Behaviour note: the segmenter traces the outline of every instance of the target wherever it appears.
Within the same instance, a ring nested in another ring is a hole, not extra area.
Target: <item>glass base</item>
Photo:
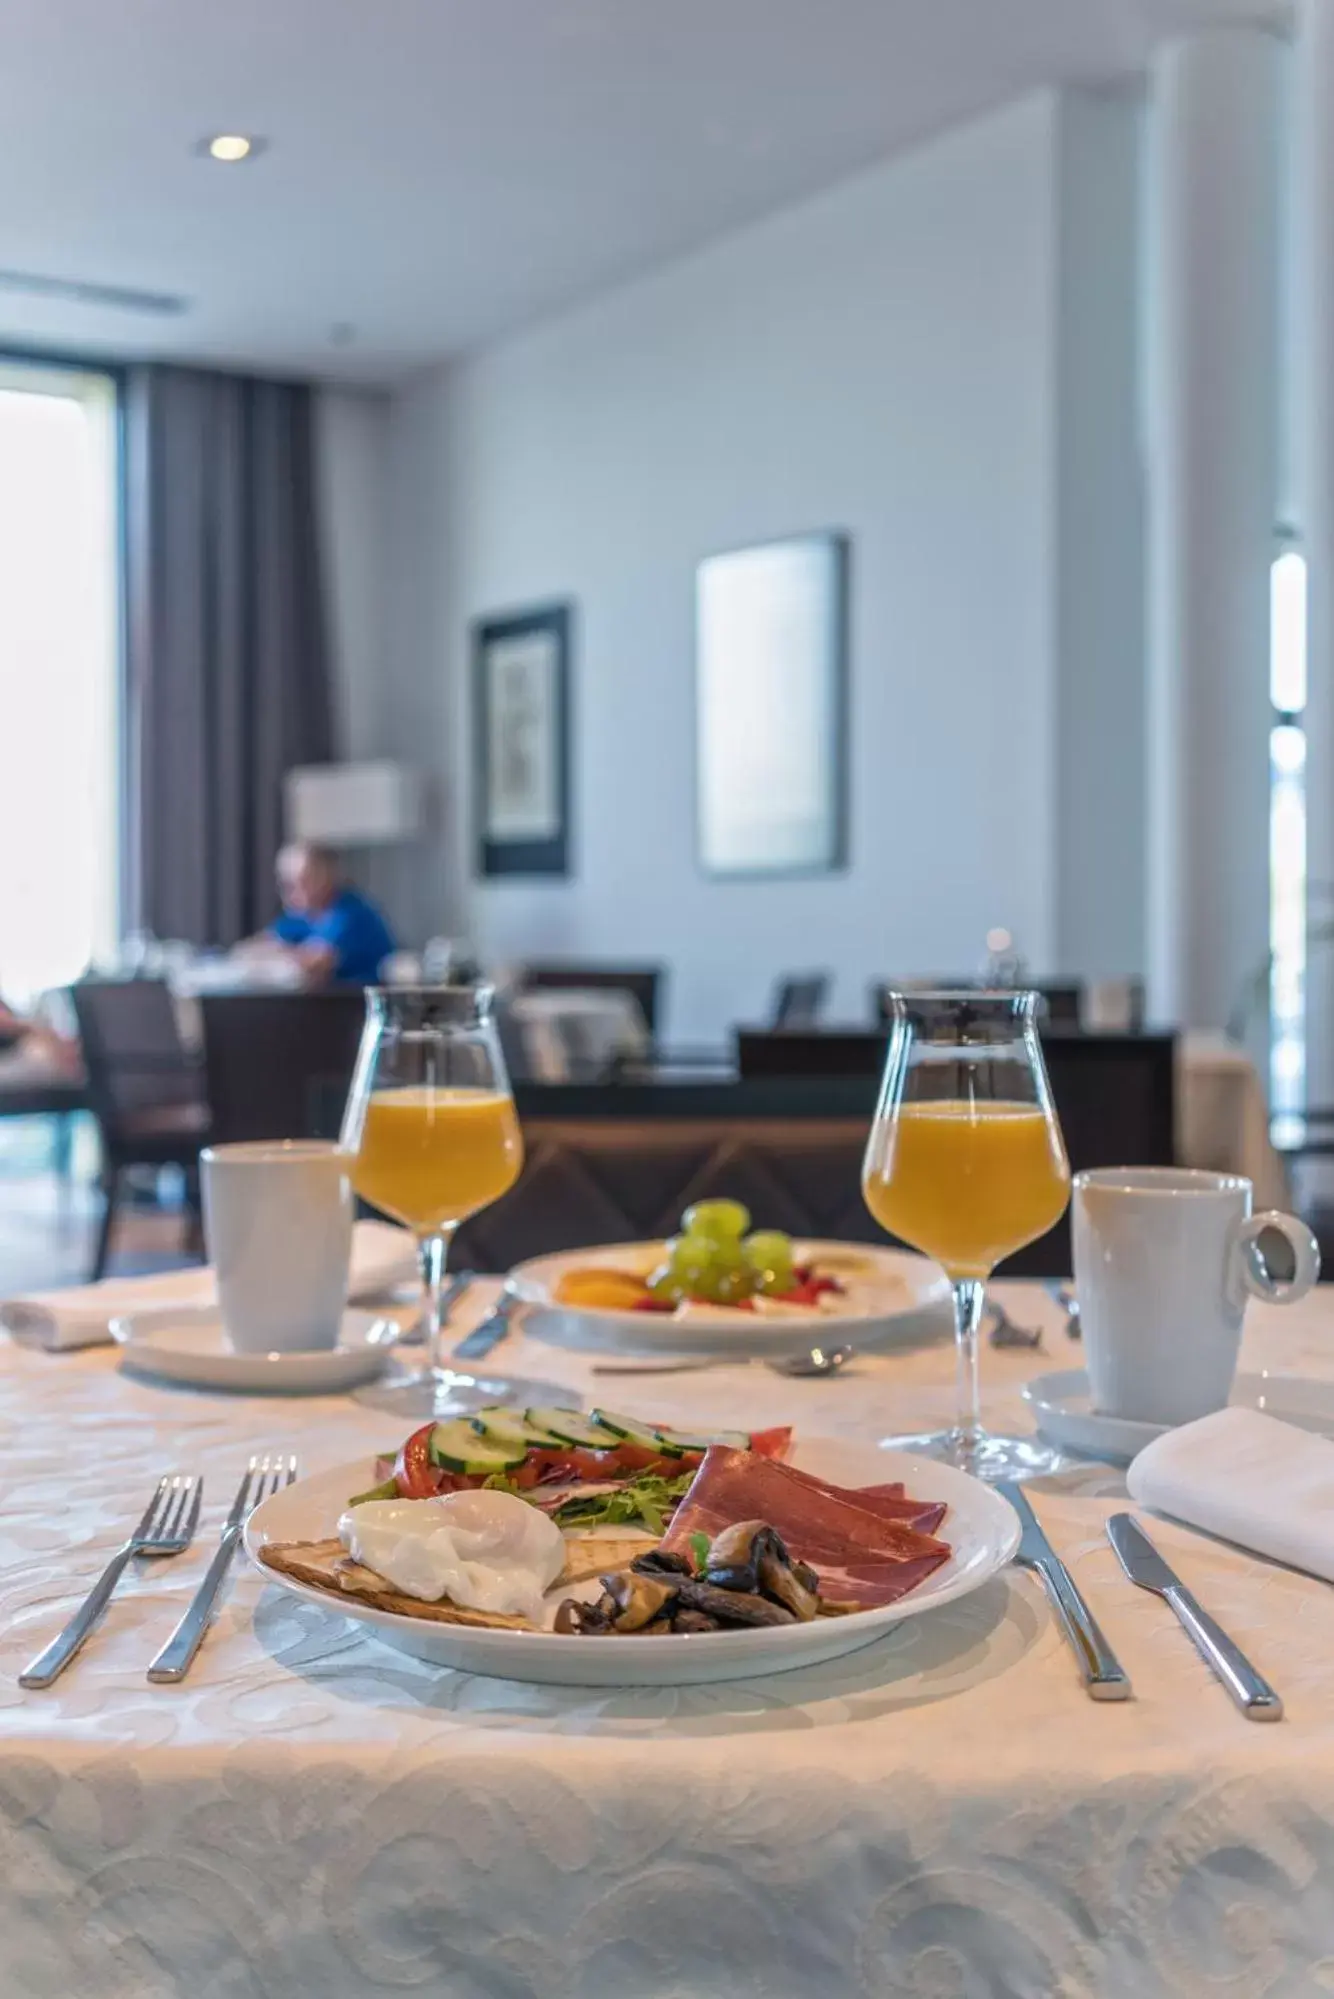
[[[880,1440],[882,1447],[903,1450],[948,1463],[986,1482],[1040,1476],[1071,1469],[1082,1462],[1035,1437],[1004,1437],[981,1431],[968,1436],[957,1430],[889,1437]]]
[[[471,1415],[484,1408],[499,1405],[522,1408],[536,1406],[579,1407],[579,1397],[558,1384],[498,1374],[451,1369],[436,1371],[425,1369],[409,1375],[388,1375],[356,1391],[354,1399],[365,1405],[418,1423]]]

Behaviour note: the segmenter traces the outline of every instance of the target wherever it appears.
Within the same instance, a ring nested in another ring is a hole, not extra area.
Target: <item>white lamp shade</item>
[[[285,817],[287,838],[331,846],[355,846],[388,844],[410,840],[421,828],[421,787],[419,774],[388,760],[295,768],[285,777]]]

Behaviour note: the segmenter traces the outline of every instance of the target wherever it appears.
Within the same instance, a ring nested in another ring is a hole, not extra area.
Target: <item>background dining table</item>
[[[7,1474],[0,1524],[0,1921],[7,1990],[35,1999],[87,1990],[109,1999],[183,1993],[225,1999],[448,1992],[450,1998],[859,1994],[946,1999],[1305,1995],[1334,1990],[1334,1590],[1166,1522],[1154,1528],[1163,1550],[1286,1698],[1286,1720],[1263,1730],[1241,1720],[1164,1606],[1124,1581],[1102,1528],[1125,1491],[1120,1473],[1094,1465],[1032,1489],[1038,1511],[1134,1679],[1134,1701],[1091,1705],[1034,1580],[1015,1570],[836,1663],[760,1680],[686,1689],[565,1689],[474,1678],[418,1662],[240,1565],[214,1631],[184,1685],[149,1686],[144,1669],[189,1599],[250,1452],[294,1448],[310,1472],[397,1442],[399,1425],[354,1401],[255,1399],[172,1390],[119,1373],[115,1349],[50,1354],[0,1344],[0,1423]],[[564,1381],[588,1398],[690,1425],[793,1423],[802,1434],[866,1439],[934,1424],[948,1413],[953,1362],[948,1339],[860,1364],[834,1380],[792,1381],[759,1364],[627,1381],[591,1377],[588,1359],[514,1335],[495,1356],[507,1369]],[[165,1470],[206,1475],[203,1531],[190,1552],[127,1583],[88,1649],[50,1692],[21,1692],[16,1674],[64,1621]],[[1041,1368],[1079,1364],[1059,1311],[1036,1286],[1009,1284],[1003,1296],[1015,1319],[1044,1327],[1044,1352],[987,1352],[984,1368],[990,1419],[1022,1424],[1021,1382]],[[1283,1312],[1253,1308],[1243,1365],[1334,1374],[1334,1291]],[[486,1305],[480,1285],[456,1320],[461,1333]]]

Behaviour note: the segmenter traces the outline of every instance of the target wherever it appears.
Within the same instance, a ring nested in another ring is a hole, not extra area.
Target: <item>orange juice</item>
[[[884,1156],[866,1168],[862,1190],[868,1209],[883,1228],[938,1261],[955,1278],[984,1278],[1002,1258],[1045,1233],[1063,1214],[1069,1198],[1069,1170],[1056,1129],[1034,1105],[999,1101],[928,1100],[903,1104],[885,1138]]]
[[[374,1092],[369,1099],[352,1178],[359,1195],[422,1235],[457,1222],[498,1198],[516,1181],[523,1158],[522,1138],[513,1105],[508,1095],[480,1088],[405,1087]]]

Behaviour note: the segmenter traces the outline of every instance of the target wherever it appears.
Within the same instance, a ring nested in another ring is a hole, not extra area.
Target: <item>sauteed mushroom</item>
[[[553,1627],[556,1632],[563,1635],[604,1635],[611,1630],[610,1620],[604,1611],[602,1602],[590,1604],[574,1598],[567,1598],[560,1603],[556,1610]]]
[[[614,1610],[613,1621],[617,1631],[632,1632],[644,1629],[669,1613],[677,1600],[680,1584],[679,1578],[656,1577],[631,1570],[603,1577],[604,1592]]]
[[[793,1563],[779,1534],[761,1520],[731,1525],[712,1541],[705,1570],[705,1581],[721,1589],[761,1595],[787,1608],[798,1621],[811,1621],[818,1613],[818,1579],[806,1564]]]
[[[635,1559],[628,1569],[601,1577],[603,1595],[592,1605],[570,1598],[559,1606],[554,1624],[558,1632],[581,1635],[656,1635],[669,1632],[699,1634],[733,1628],[775,1626],[812,1619],[825,1608],[818,1594],[819,1577],[808,1565],[792,1560],[780,1535],[762,1520],[729,1526],[711,1542],[703,1576],[697,1576],[687,1556],[656,1548]]]
[[[699,1610],[683,1608],[678,1610],[674,1617],[672,1627],[675,1632],[696,1634],[717,1631],[723,1628],[717,1619]]]
[[[687,1557],[658,1547],[636,1558],[632,1564],[633,1570],[645,1575],[678,1577],[694,1575],[694,1568]]]
[[[684,1608],[704,1612],[722,1625],[740,1625],[753,1626],[785,1624],[797,1621],[793,1612],[764,1596],[740,1590],[718,1587],[706,1580],[682,1583],[679,1600]]]

